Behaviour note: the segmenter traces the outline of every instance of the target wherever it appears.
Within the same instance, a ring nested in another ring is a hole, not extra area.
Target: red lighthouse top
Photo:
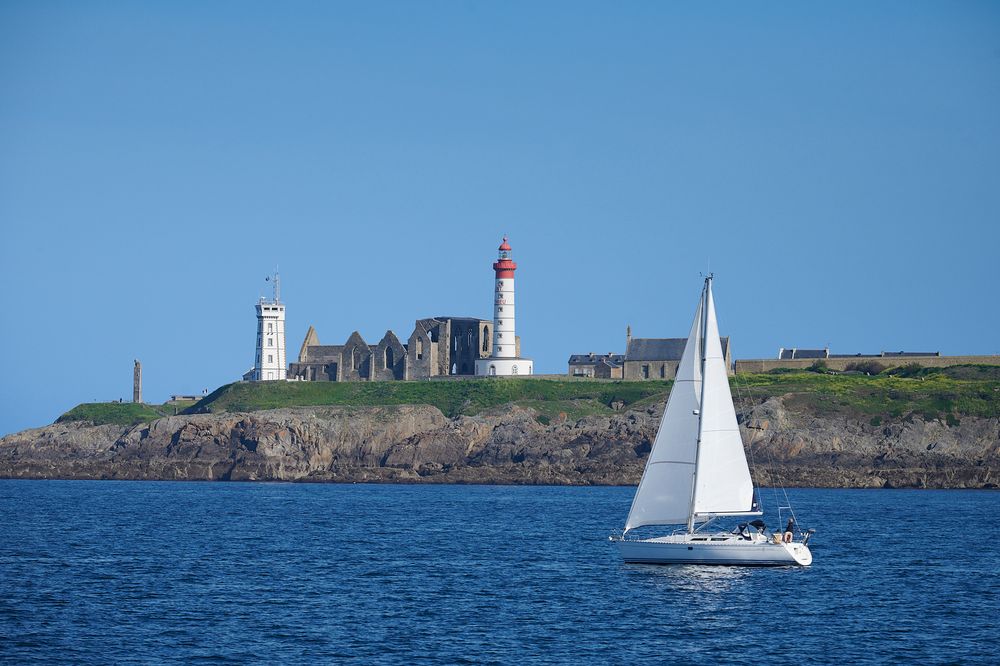
[[[505,235],[502,244],[498,247],[499,252],[497,261],[493,265],[496,275],[496,279],[513,279],[515,271],[517,267],[516,263],[510,259],[511,253],[511,248]]]

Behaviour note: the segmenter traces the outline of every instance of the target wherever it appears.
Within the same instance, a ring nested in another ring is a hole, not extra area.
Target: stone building
[[[622,379],[625,355],[611,353],[600,355],[592,353],[571,355],[569,362],[569,375],[577,377],[590,377],[616,379]]]
[[[664,339],[648,338],[633,338],[629,336],[626,351],[623,370],[623,379],[630,380],[657,379],[674,379],[687,341],[687,338],[668,338]],[[727,370],[732,375],[733,369],[729,337],[721,337],[722,350]]]
[[[416,320],[412,333],[404,345],[390,329],[377,344],[368,344],[357,331],[351,334],[345,343],[340,345],[322,345],[314,328],[310,326],[299,352],[298,362],[289,364],[288,379],[318,381],[375,381],[425,379],[429,377],[474,375],[476,361],[490,356],[493,322],[476,318],[443,316]]]
[[[627,380],[674,379],[688,338],[632,338],[630,325],[626,337],[626,351],[624,355],[610,353],[603,356],[592,354],[572,355],[569,360],[569,375],[574,376],[585,376],[619,378]],[[730,375],[734,373],[729,337],[720,337],[726,368]]]

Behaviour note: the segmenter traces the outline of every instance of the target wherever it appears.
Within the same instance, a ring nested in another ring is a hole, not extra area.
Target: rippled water
[[[773,659],[823,662],[996,662],[1000,643],[1000,553],[993,523],[1000,515],[1000,492],[799,490],[789,492],[803,525],[816,527],[813,568],[763,569],[623,565],[606,536],[623,523],[633,493],[631,488],[509,487],[0,481],[0,662],[301,661],[348,659],[399,663],[568,662],[756,662]]]

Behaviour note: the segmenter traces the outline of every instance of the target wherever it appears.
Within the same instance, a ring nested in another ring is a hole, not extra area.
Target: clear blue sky
[[[683,336],[700,288],[699,271],[714,270],[721,326],[740,358],[774,356],[779,346],[830,346],[834,351],[937,350],[947,354],[1000,353],[1000,4],[991,2],[723,3],[491,3],[7,2],[0,4],[0,253],[5,274],[0,433],[46,424],[77,402],[130,396],[133,357],[143,361],[148,402],[236,380],[253,363],[256,297],[266,292],[265,274],[279,264],[288,311],[288,349],[293,359],[310,323],[324,343],[342,343],[355,328],[374,342],[389,328],[405,338],[417,318],[441,314],[491,317],[491,262],[502,234],[509,234],[518,264],[518,332],[539,373],[564,372],[570,352],[623,351],[626,323],[641,337]]]

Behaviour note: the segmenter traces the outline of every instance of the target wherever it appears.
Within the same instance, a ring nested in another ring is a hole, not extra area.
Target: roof
[[[809,349],[787,348],[782,348],[779,352],[779,359],[783,360],[798,359],[823,359],[829,357],[829,350],[825,348],[823,349]]]
[[[904,351],[894,352],[884,352],[878,353],[833,354],[828,357],[833,358],[876,358],[913,357],[941,357],[940,352],[908,352]],[[796,358],[800,358],[797,354]]]
[[[504,251],[511,251],[511,246],[509,245],[507,236],[504,236],[502,243],[497,250]]]
[[[631,361],[679,361],[682,355],[687,342],[687,338],[668,338],[664,339],[648,338],[632,338],[628,343],[624,360]],[[723,357],[728,356],[729,336],[719,338],[722,345]]]
[[[476,322],[481,324],[483,323],[492,324],[494,320],[486,320],[474,317],[456,316],[438,316],[431,318],[442,323],[448,320],[457,322],[466,323]]]
[[[335,361],[339,362],[341,354],[343,350],[343,345],[319,345],[308,347],[306,360],[301,362],[315,363],[327,361]]]
[[[604,360],[614,367],[617,367],[623,364],[625,360],[625,355],[621,354],[615,354],[611,353],[602,355],[591,353],[586,354],[575,354],[570,356],[569,361],[569,365],[596,365],[599,361]]]

